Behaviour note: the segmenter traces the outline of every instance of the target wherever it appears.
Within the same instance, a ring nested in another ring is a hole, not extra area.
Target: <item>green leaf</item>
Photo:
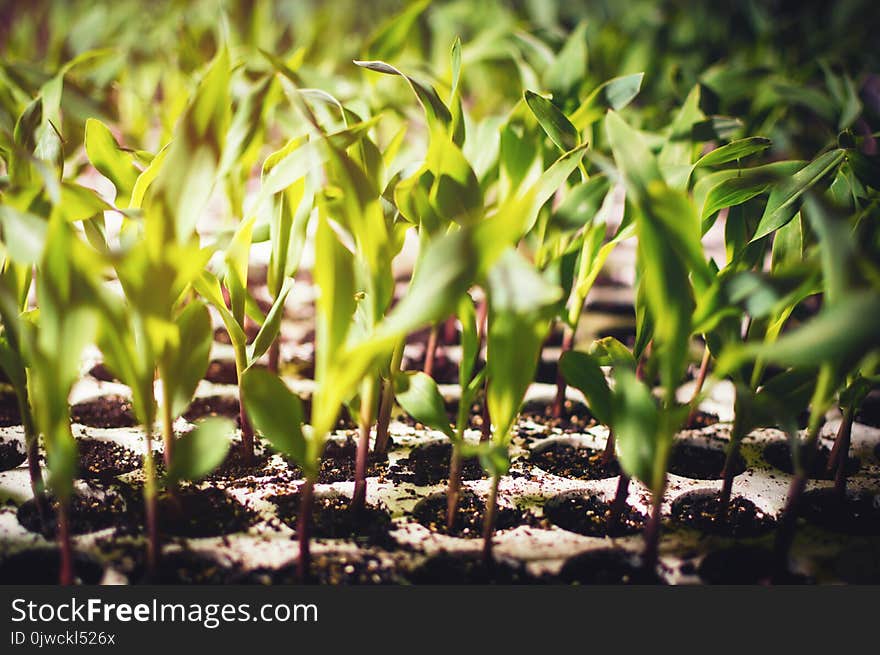
[[[394,391],[396,400],[403,410],[417,421],[435,430],[441,431],[451,439],[455,437],[446,413],[444,400],[434,380],[423,372],[406,371],[396,373],[394,377]]]
[[[750,241],[756,241],[786,224],[797,213],[799,206],[798,201],[804,193],[823,179],[842,162],[846,154],[845,150],[837,149],[824,153],[815,159],[794,175],[774,186],[755,234]]]
[[[750,137],[733,141],[709,152],[694,163],[693,167],[696,168],[704,166],[716,166],[733,161],[742,159],[753,154],[764,151],[771,146],[772,142],[768,139],[764,137]]]
[[[265,369],[259,368],[250,368],[242,374],[241,391],[247,413],[253,425],[272,446],[275,450],[294,460],[304,469],[311,468],[311,463],[306,461],[306,442],[302,431],[303,413],[301,401],[278,376]]]
[[[624,178],[628,192],[637,203],[646,196],[648,187],[651,183],[663,180],[657,161],[641,134],[630,126],[614,111],[609,111],[605,123],[608,139],[614,156],[614,160]]]
[[[411,32],[418,18],[429,5],[431,0],[419,0],[410,4],[399,13],[385,20],[376,31],[371,34],[366,44],[366,55],[369,59],[378,60],[394,59],[403,51],[409,40]]]
[[[5,256],[18,264],[32,266],[39,262],[44,252],[48,226],[47,221],[30,213],[20,211],[9,205],[0,205],[0,226],[2,226],[2,240],[6,248]]]
[[[234,429],[232,422],[224,418],[208,418],[201,422],[191,431],[178,438],[174,445],[174,455],[167,476],[170,481],[177,482],[183,480],[198,480],[209,474],[222,463],[230,447],[229,437]]]
[[[656,463],[665,460],[664,448],[668,450],[668,446],[661,437],[661,420],[656,403],[649,389],[628,370],[622,370],[616,373],[613,413],[615,420],[614,429],[618,458],[622,468],[628,475],[638,480],[653,491],[661,487],[665,468],[658,474]]]
[[[253,363],[265,353],[279,335],[282,320],[284,316],[284,306],[287,298],[293,286],[293,281],[290,277],[284,281],[281,291],[275,300],[252,344],[248,346],[248,360],[249,364]]]
[[[800,327],[784,334],[776,342],[756,343],[730,348],[722,353],[717,365],[719,375],[732,370],[747,361],[759,358],[769,363],[800,367],[818,367],[825,363],[832,363],[842,371],[866,354],[880,346],[880,294],[874,291],[862,291],[847,295],[832,306],[825,308],[815,317]]]
[[[524,96],[526,102],[541,126],[553,142],[564,152],[571,150],[579,144],[579,135],[577,130],[563,113],[549,100],[532,92],[527,90]]]
[[[568,383],[582,392],[587,400],[591,413],[602,423],[609,426],[614,426],[612,395],[603,371],[595,358],[585,353],[576,351],[566,351],[559,360],[560,370]]]
[[[452,122],[452,116],[450,111],[440,98],[435,89],[431,86],[418,81],[402,72],[393,66],[382,61],[366,61],[354,60],[356,65],[373,71],[389,75],[396,75],[404,78],[415,94],[425,113],[428,125],[431,130],[438,127],[448,128]]]
[[[613,337],[604,337],[595,341],[591,345],[589,353],[597,362],[601,366],[611,366],[615,368],[626,368],[635,373],[637,366],[637,362],[631,351],[622,343]]]
[[[644,73],[637,73],[630,75],[613,78],[603,83],[597,87],[571,116],[571,121],[577,130],[583,130],[593,123],[601,119],[607,109],[618,111],[627,106],[639,94]]]
[[[569,93],[577,87],[587,75],[588,60],[587,31],[588,23],[582,20],[571,33],[557,56],[543,74],[544,86],[552,91],[565,94]]]
[[[117,193],[115,202],[116,206],[123,209],[127,207],[140,172],[134,165],[134,154],[130,151],[121,148],[108,128],[97,119],[89,118],[85,124],[85,137],[84,146],[90,161],[97,170],[114,184]]]
[[[163,358],[163,383],[168,389],[168,396],[172,402],[172,415],[176,417],[186,410],[199,383],[204,376],[210,361],[210,352],[213,339],[213,333],[210,316],[207,307],[200,301],[194,301],[189,303],[175,320],[178,333],[178,338]]]

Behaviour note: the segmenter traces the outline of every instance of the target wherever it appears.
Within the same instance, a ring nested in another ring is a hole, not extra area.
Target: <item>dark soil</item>
[[[137,424],[130,399],[116,395],[109,395],[78,403],[71,408],[71,422],[97,428],[111,428],[132,427]]]
[[[232,446],[228,452],[221,465],[210,474],[207,479],[211,481],[234,480],[251,476],[259,477],[267,475],[266,467],[269,461],[269,456],[256,454],[251,457],[246,457],[240,447]]]
[[[0,585],[57,585],[60,577],[60,553],[58,549],[50,548],[37,548],[19,552],[9,556],[0,561]],[[100,564],[83,553],[74,552],[73,556],[75,583],[93,585],[99,583],[103,576],[104,570]]]
[[[402,580],[397,572],[383,563],[377,556],[371,554],[351,553],[321,553],[312,555],[310,578],[307,583],[314,584],[351,586],[400,584]],[[296,564],[277,569],[259,569],[249,572],[236,583],[267,585],[288,585],[300,583]]]
[[[130,582],[138,584],[228,584],[235,581],[242,574],[237,568],[225,568],[212,557],[191,551],[182,550],[162,554],[157,564],[157,570],[152,576],[148,574],[143,564],[139,564],[129,575]]]
[[[5,393],[0,396],[0,427],[11,427],[21,425],[22,421],[17,399],[15,394]]]
[[[412,516],[416,521],[434,532],[457,537],[470,538],[482,537],[484,514],[486,507],[485,502],[470,491],[463,489],[460,495],[455,522],[451,530],[447,530],[446,520],[447,516],[447,496],[445,492],[430,495],[420,500],[413,509]],[[516,527],[524,522],[524,515],[520,510],[508,507],[498,506],[496,514],[495,529],[500,530]]]
[[[874,427],[880,427],[880,391],[875,391],[871,392],[863,402],[861,406],[855,415],[855,421],[862,424]]]
[[[115,374],[107,368],[102,362],[92,367],[88,374],[100,381],[107,382],[119,382],[119,381]]]
[[[742,585],[747,584],[768,584],[772,581],[773,573],[773,556],[771,551],[763,547],[738,545],[709,553],[702,561],[698,568],[698,575],[705,583],[714,584]]]
[[[384,508],[367,505],[357,517],[350,509],[351,498],[337,494],[329,494],[314,498],[312,521],[312,533],[314,537],[321,538],[350,539],[364,540],[369,543],[389,543],[389,532],[391,525],[391,517]],[[300,493],[296,492],[289,494],[270,496],[269,500],[276,505],[279,518],[292,529],[296,530],[300,506]]]
[[[693,429],[691,430],[701,429],[719,423],[719,418],[716,414],[705,412],[698,410],[693,416],[685,427],[685,429]]]
[[[691,479],[712,480],[720,479],[722,470],[725,464],[726,454],[724,450],[679,440],[673,446],[670,458],[669,472],[679,476],[686,477]],[[745,460],[738,454],[733,463],[734,475],[739,475],[746,470]]]
[[[160,496],[158,502],[159,529],[161,533],[184,537],[212,537],[246,531],[256,520],[256,513],[219,489],[211,487],[200,489],[189,487],[178,489],[173,496],[167,493]]]
[[[216,384],[224,384],[233,385],[237,384],[237,374],[234,360],[212,360],[209,365],[203,379]]]
[[[90,495],[75,493],[71,499],[70,514],[70,532],[74,535],[86,534],[115,526],[126,521],[127,507],[125,495],[110,487],[102,489],[107,493]],[[57,535],[57,515],[58,503],[54,498],[48,498],[45,526],[41,520],[34,498],[24,502],[17,511],[17,517],[22,526],[32,532],[41,533],[46,539],[55,539]]]
[[[357,445],[353,438],[348,437],[343,443],[331,440],[326,443],[320,464],[318,482],[327,484],[336,482],[353,481],[355,477]],[[377,459],[370,453],[366,473],[366,477],[382,477],[387,473],[387,459]],[[302,478],[302,472],[299,466],[288,460],[288,465],[296,478]]]
[[[408,574],[409,581],[414,584],[455,585],[478,584],[539,584],[547,581],[529,575],[522,567],[516,567],[506,563],[494,561],[487,565],[480,555],[441,553],[428,559]]]
[[[435,356],[432,373],[432,378],[439,384],[456,384],[459,380],[459,367],[457,363],[446,357],[443,351],[445,346],[438,344]],[[423,353],[419,357],[411,359],[407,357],[404,359],[402,369],[406,370],[423,371],[425,357]]]
[[[614,535],[608,535],[607,518],[611,503],[596,494],[564,493],[547,500],[544,506],[544,514],[551,523],[568,531],[587,536],[599,537],[628,535],[638,533],[643,529],[646,519],[643,513],[628,505],[620,517],[619,524]]]
[[[880,584],[880,547],[875,543],[856,546],[844,551],[834,560],[832,567],[834,574],[842,581],[851,584]]]
[[[845,499],[840,499],[832,488],[810,490],[802,496],[800,504],[800,516],[813,525],[838,533],[863,536],[873,536],[880,535],[880,496],[866,492],[849,494]]]
[[[671,510],[671,519],[677,524],[694,529],[706,534],[735,538],[744,538],[755,537],[769,532],[774,529],[775,519],[761,510],[750,500],[737,496],[731,498],[726,521],[719,521],[720,498],[718,492],[711,490],[701,490],[685,494],[674,501]]]
[[[194,422],[199,419],[215,416],[226,417],[235,421],[237,427],[240,427],[240,407],[238,399],[232,396],[224,395],[214,395],[216,396],[202,397],[194,399],[186,411],[183,416],[187,421]]]
[[[785,441],[776,441],[767,445],[763,452],[764,459],[775,468],[790,474],[794,473],[789,443]],[[815,452],[810,473],[810,479],[827,480],[834,480],[836,469],[828,471],[828,462],[831,450],[823,444]],[[851,475],[857,472],[861,466],[859,458],[848,457],[846,469],[846,474]],[[804,446],[800,445],[801,451],[802,453]]]
[[[411,450],[407,458],[399,459],[389,473],[389,477],[397,482],[410,482],[418,486],[427,486],[441,483],[448,480],[452,450],[452,445],[448,442],[434,442],[417,446]],[[462,466],[462,480],[475,480],[483,478],[485,474],[477,458],[465,459]]]
[[[5,442],[0,442],[0,471],[10,470],[15,468],[22,464],[26,459],[26,454],[23,450],[23,444],[16,440]]]
[[[552,429],[558,429],[564,432],[581,433],[597,423],[585,405],[576,401],[565,400],[562,415],[559,419],[552,416],[552,402],[544,401],[527,401],[522,408],[521,415],[522,419],[531,421]]]
[[[559,441],[539,444],[531,452],[529,459],[530,463],[549,473],[563,477],[588,480],[594,480],[605,479],[618,476],[620,472],[620,467],[615,457],[606,463],[603,459],[604,451],[579,446]]]
[[[589,585],[648,585],[663,584],[657,573],[645,569],[636,556],[623,550],[607,549],[599,549],[582,553],[566,560],[559,574],[560,580],[568,584]]]
[[[88,438],[82,438],[77,440],[79,459],[78,477],[82,479],[107,479],[133,471],[142,466],[142,457],[129,449],[111,441]]]

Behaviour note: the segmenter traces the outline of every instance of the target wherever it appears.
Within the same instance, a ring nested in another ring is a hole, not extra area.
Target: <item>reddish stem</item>
[[[58,518],[58,529],[60,552],[60,571],[59,584],[66,586],[72,585],[74,581],[73,561],[69,527],[69,499],[60,503]]]
[[[687,419],[686,426],[690,427],[698,410],[698,399],[705,382],[711,357],[708,346],[705,346],[703,356],[696,381],[694,391],[691,399],[689,403],[690,407],[690,411]]]
[[[272,343],[269,349],[268,356],[268,366],[269,370],[276,374],[279,372],[280,360],[280,339],[277,337]]]
[[[351,504],[352,511],[357,515],[362,511],[366,503],[366,491],[367,487],[366,478],[367,463],[369,450],[369,444],[370,424],[362,421],[359,427],[359,437],[357,445],[355,467],[355,481],[353,494]]]
[[[314,482],[313,478],[307,478],[300,489],[300,508],[297,523],[297,531],[299,547],[298,568],[298,576],[301,583],[308,582],[311,565],[310,541],[312,517]]]
[[[847,492],[847,476],[846,471],[851,440],[851,436],[854,417],[854,412],[850,407],[845,412],[837,438],[835,442],[835,448],[838,448],[837,458],[837,468],[835,478],[835,493],[841,501],[845,500]]]
[[[808,480],[807,471],[811,470],[812,463],[818,440],[813,434],[807,440],[803,450],[803,461],[799,471],[795,475],[791,482],[786,502],[777,530],[774,551],[775,566],[777,575],[784,574],[788,567],[788,558],[795,536],[799,504]]]
[[[557,419],[562,417],[564,407],[566,391],[566,381],[558,362],[557,361],[556,384],[556,394],[552,408],[552,416]],[[572,349],[574,338],[574,331],[566,325],[561,348],[560,360],[563,353]]]
[[[488,405],[488,378],[484,388],[484,396],[481,408],[481,433],[480,442],[488,442],[491,438],[491,418]]]
[[[382,393],[378,413],[374,451],[375,455],[379,457],[385,457],[387,453],[390,420],[394,402],[393,381],[389,379],[383,381]]]
[[[611,537],[617,533],[620,526],[620,520],[627,503],[628,492],[630,480],[629,476],[622,473],[620,474],[614,498],[610,507],[606,523],[607,527],[607,532]]]
[[[461,478],[462,458],[460,445],[456,441],[453,445],[451,458],[447,494],[447,518],[446,523],[448,531],[451,531],[456,518],[461,486]]]
[[[486,507],[486,512],[484,517],[483,534],[483,560],[487,567],[491,567],[493,560],[492,558],[493,538],[497,508],[497,497],[500,480],[500,476],[495,475],[492,479],[490,492]]]
[[[241,453],[245,463],[251,463],[254,457],[255,443],[255,438],[253,428],[249,420],[243,398],[240,398],[240,403],[239,418],[241,426]],[[241,387],[238,392],[241,394]]]
[[[661,523],[662,493],[654,496],[652,500],[652,508],[650,516],[644,532],[645,547],[643,565],[647,571],[654,571],[658,563],[659,543]]]
[[[423,372],[430,377],[433,377],[433,371],[437,348],[438,342],[438,327],[435,325],[431,327],[426,344]]]
[[[607,438],[606,445],[601,458],[602,463],[606,465],[610,464],[616,457],[615,445],[616,439],[613,430],[609,429],[609,433]]]
[[[723,468],[721,472],[721,477],[723,481],[719,502],[718,520],[722,523],[726,522],[728,518],[730,503],[732,495],[732,487],[735,467],[734,463],[739,450],[739,440],[735,439],[730,442]]]

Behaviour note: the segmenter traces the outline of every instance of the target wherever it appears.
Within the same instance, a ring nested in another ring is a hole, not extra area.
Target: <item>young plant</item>
[[[513,427],[526,393],[534,377],[543,343],[549,330],[554,308],[561,296],[561,290],[548,282],[520,255],[511,249],[505,252],[488,272],[489,315],[487,347],[487,401],[493,424],[492,440],[478,448],[481,462],[491,477],[491,487],[484,517],[483,536],[484,542],[483,555],[487,563],[491,562],[492,544],[500,478],[507,473],[509,466],[509,448]]]

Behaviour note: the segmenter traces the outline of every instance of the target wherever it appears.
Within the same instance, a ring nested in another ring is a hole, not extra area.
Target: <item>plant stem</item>
[[[834,451],[830,459],[836,459],[835,492],[838,497],[841,501],[845,501],[847,490],[847,478],[846,471],[851,440],[851,436],[854,419],[854,408],[848,407],[845,411],[835,443],[834,447],[837,451],[836,458],[834,458]],[[829,461],[829,467],[833,465]]]
[[[491,428],[491,418],[488,405],[488,377],[484,387],[484,396],[481,408],[481,433],[480,442],[486,442],[490,440],[492,435]]]
[[[603,464],[610,464],[614,460],[616,455],[615,446],[616,441],[613,430],[609,429],[609,433],[607,439],[605,448],[603,452],[601,460]]]
[[[488,568],[492,563],[492,539],[494,531],[495,521],[497,510],[497,497],[500,480],[500,476],[496,474],[492,477],[490,492],[485,511],[483,529],[483,561]]]
[[[160,547],[157,519],[157,496],[155,470],[152,446],[152,433],[147,430],[146,439],[146,450],[144,463],[145,483],[144,487],[145,515],[147,534],[147,571],[149,578],[155,574],[160,554]]]
[[[69,517],[70,503],[69,498],[62,501],[59,506],[58,523],[58,533],[60,553],[60,571],[59,584],[65,586],[72,585],[74,580],[73,562],[69,526]]]
[[[24,397],[17,397],[25,438],[25,447],[31,488],[35,503],[42,526],[44,527],[48,516],[46,499],[44,493],[44,484],[39,460],[38,437],[31,412],[26,390]]]
[[[424,361],[423,372],[430,377],[433,377],[433,371],[438,341],[438,327],[436,324],[431,327],[426,344]]]
[[[268,356],[268,366],[269,370],[276,374],[279,372],[280,358],[280,337],[276,337],[273,341],[269,349]]]
[[[239,396],[239,419],[241,430],[241,454],[245,463],[249,464],[253,462],[255,439],[253,428],[247,415],[245,400],[242,387],[240,383],[244,367],[240,366],[236,357],[236,371],[237,375]]]
[[[652,498],[652,507],[650,516],[644,532],[644,536],[645,546],[643,564],[644,568],[648,571],[652,571],[656,568],[658,560],[662,502],[663,494],[654,494]]]
[[[165,384],[166,379],[163,375],[161,413],[162,411],[162,433],[164,452],[164,461],[166,470],[170,470],[173,457],[174,441],[173,425],[172,408],[170,395],[167,390],[169,386]]]
[[[374,413],[375,381],[368,379],[363,383],[362,388],[359,423],[359,437],[357,446],[355,468],[355,481],[351,507],[352,511],[357,515],[362,511],[366,503],[366,473],[369,450],[369,439]]]
[[[309,578],[311,564],[310,541],[313,504],[314,477],[309,476],[300,488],[300,508],[297,523],[297,531],[299,547],[298,566],[298,576],[301,583],[306,583]]]
[[[811,401],[810,419],[807,436],[802,450],[803,454],[791,483],[783,512],[779,521],[774,548],[775,572],[777,576],[781,575],[787,570],[789,553],[794,540],[800,499],[805,489],[817,447],[822,418],[829,403],[828,399],[833,391],[833,369],[831,364],[823,364],[820,369],[815,389]]]
[[[620,526],[620,520],[627,501],[630,477],[621,472],[618,482],[614,498],[611,505],[606,522],[607,532],[609,536],[614,536],[617,532]]]
[[[394,376],[400,369],[405,341],[400,340],[394,349],[389,369],[389,377],[383,383],[377,422],[374,450],[375,454],[384,458],[387,454],[387,450],[389,438],[388,430],[394,403]]]
[[[557,419],[562,417],[564,408],[566,389],[566,381],[558,362],[557,361],[556,382],[556,394],[552,408],[552,416]],[[560,358],[566,352],[572,349],[574,338],[574,330],[567,325],[564,328],[564,334],[561,349]]]
[[[698,400],[706,379],[711,356],[708,346],[704,346],[704,352],[696,381],[694,391],[691,399],[689,403],[690,407],[690,411],[687,418],[686,427],[690,427],[698,410]]]
[[[446,520],[447,530],[451,531],[455,521],[460,494],[461,484],[462,455],[460,441],[453,442],[450,466],[447,494],[447,516]]]

